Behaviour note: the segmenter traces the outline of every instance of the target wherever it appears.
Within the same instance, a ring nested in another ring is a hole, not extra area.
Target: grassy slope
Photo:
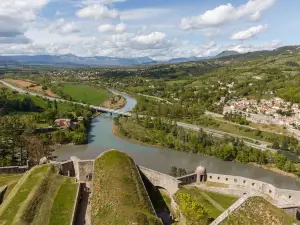
[[[64,186],[62,184],[71,182],[66,178],[58,175],[56,169],[50,165],[45,165],[43,166],[35,167],[23,176],[19,183],[15,187],[7,198],[3,205],[0,208],[0,220],[5,224],[34,224],[32,225],[48,224],[53,212],[52,207],[52,203],[54,206],[58,205],[56,195],[60,188]],[[58,224],[70,224],[71,216],[73,209],[73,204],[75,200],[76,186],[73,191],[70,189],[63,191],[63,196],[70,202],[62,207],[58,213],[54,215],[58,218],[63,218]],[[68,211],[68,218],[66,218],[64,211]]]
[[[111,224],[118,225],[136,224],[151,225],[160,225],[161,223],[155,216],[143,187],[142,181],[141,181],[133,161],[129,156],[116,150],[112,150],[103,154],[101,157],[95,160],[95,172],[93,186],[93,194],[91,202],[92,206],[92,224],[96,225],[100,224],[105,225]]]
[[[80,101],[85,102],[89,104],[96,105],[100,105],[107,97],[108,99],[109,94],[106,90],[85,85],[81,85],[65,84],[63,87],[63,92],[64,92],[70,96],[76,101]]]
[[[51,214],[49,225],[66,224],[66,225],[71,223],[70,222],[73,210],[74,203],[77,191],[78,185],[70,178],[65,178],[64,182],[60,187],[52,205]]]
[[[8,185],[8,187],[5,193],[4,197],[5,199],[17,183],[19,180],[23,175],[24,174],[0,174],[0,187],[3,186]]]
[[[280,209],[272,205],[262,198],[260,197],[254,197],[245,202],[240,208],[231,214],[229,218],[225,219],[221,224],[226,225],[228,224],[233,225],[242,225],[240,224],[250,225],[254,224],[259,225],[270,225],[274,224],[279,225],[293,224],[293,222],[296,224],[300,224],[298,221],[298,223],[286,214]]]
[[[191,195],[192,199],[196,201],[202,205],[208,212],[209,217],[214,219],[218,217],[222,212],[217,209],[206,199],[202,196],[201,192],[205,193],[214,200],[218,203],[224,208],[226,209],[227,208],[234,203],[237,199],[237,198],[233,196],[225,195],[207,191],[201,190],[197,188],[181,188],[179,192]]]

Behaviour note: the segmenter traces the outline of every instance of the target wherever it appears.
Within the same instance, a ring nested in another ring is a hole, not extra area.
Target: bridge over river
[[[34,96],[43,97],[41,98],[47,99],[51,101],[63,102],[67,102],[84,106],[93,108],[94,109],[98,111],[125,116],[130,117],[131,115],[131,113],[125,111],[119,110],[110,109],[98,106],[92,105],[90,105],[74,101],[69,101],[64,99],[56,98],[28,91],[24,90],[6,82],[2,80],[0,80],[0,83],[22,94],[28,94]],[[112,91],[116,93],[118,92],[114,91]]]

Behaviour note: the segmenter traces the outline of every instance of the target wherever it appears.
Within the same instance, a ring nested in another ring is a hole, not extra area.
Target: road
[[[277,150],[266,147],[271,145],[271,143],[261,141],[247,137],[230,133],[225,132],[200,126],[185,123],[179,122],[177,122],[177,125],[186,129],[198,131],[201,129],[206,132],[212,134],[216,137],[222,137],[226,135],[237,138],[244,139],[244,143],[249,146],[255,148],[259,149],[263,151],[267,151],[268,150],[275,153]],[[47,99],[51,101],[65,102],[69,102],[74,104],[78,104],[83,106],[90,107],[97,110],[105,112],[117,114],[125,116],[131,116],[131,113],[125,112],[118,110],[109,109],[97,106],[85,104],[83,103],[61,99],[46,96],[32,92],[27,91],[10,84],[0,79],[0,83],[22,94],[28,94],[34,96],[38,96]],[[245,141],[245,139],[251,140],[255,142],[260,144],[256,144],[249,142]],[[142,117],[144,115],[138,115]]]
[[[200,126],[190,124],[179,122],[177,122],[177,125],[186,129],[197,131],[199,131],[201,128],[204,132],[209,133],[216,137],[224,137],[225,135],[238,138],[241,139],[243,139],[245,144],[248,146],[259,149],[263,151],[270,151],[276,153],[277,151],[276,149],[268,148],[267,146],[271,145],[271,143],[258,140],[243,136],[225,132],[213,129],[207,128]],[[244,140],[246,139],[251,140],[259,144],[252,143]]]

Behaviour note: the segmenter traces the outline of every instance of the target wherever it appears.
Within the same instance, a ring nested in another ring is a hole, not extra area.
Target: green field
[[[0,220],[5,224],[30,224],[34,225],[47,224],[60,224],[65,225],[70,224],[71,220],[71,215],[73,211],[73,207],[75,200],[77,185],[72,183],[69,178],[58,175],[56,169],[51,165],[44,165],[35,167],[25,174],[4,201],[0,208]],[[49,220],[54,216],[60,220],[58,221]],[[68,188],[63,188],[66,184]]]
[[[109,92],[103,89],[85,85],[84,85],[64,84],[62,90],[62,91],[68,95],[75,101],[83,102],[88,104],[95,105],[99,105],[105,100],[109,97]]]
[[[129,225],[133,224],[154,225],[162,225],[161,221],[155,217],[155,213],[153,211],[142,182],[133,160],[127,154],[114,150],[102,154],[101,158],[96,158],[94,166],[95,169],[93,185],[93,195],[91,201],[92,210],[91,217],[93,225],[101,224],[102,225]]]
[[[179,193],[189,194],[190,195],[192,200],[196,201],[199,205],[201,205],[208,214],[209,217],[211,221],[216,218],[225,210],[235,202],[238,198],[234,196],[226,195],[213,192],[207,191],[194,187],[185,187],[180,189],[180,190],[176,195],[178,196]],[[189,218],[189,215],[185,215],[187,220],[191,222],[193,218]],[[200,222],[199,220],[199,224],[201,224],[205,225],[207,221]],[[179,206],[181,206],[180,201],[179,203],[177,198],[176,196],[177,201],[179,204]]]
[[[272,225],[274,224],[279,225],[296,224],[300,224],[299,221],[297,222],[289,216],[282,210],[274,206],[261,197],[252,197],[245,202],[240,208],[235,211],[227,218],[220,224],[224,225],[228,225],[226,224],[235,225],[245,224],[266,225]]]

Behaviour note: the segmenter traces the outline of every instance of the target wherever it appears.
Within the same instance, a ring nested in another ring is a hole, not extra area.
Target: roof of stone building
[[[204,167],[200,166],[199,165],[196,169],[195,173],[201,175],[202,175],[206,174],[206,169]]]

